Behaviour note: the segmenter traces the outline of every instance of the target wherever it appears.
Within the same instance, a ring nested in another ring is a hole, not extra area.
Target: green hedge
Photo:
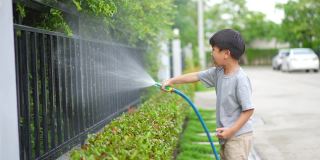
[[[103,130],[103,131],[94,135],[90,135],[86,144],[81,147],[81,149],[73,151],[71,154],[71,159],[88,159],[86,160],[95,159],[164,159],[171,159],[178,144],[179,135],[182,131],[182,126],[186,116],[189,111],[189,107],[177,94],[159,93],[153,96],[142,104],[137,111],[125,113],[108,124]],[[192,96],[193,87],[189,86],[184,86],[183,91],[186,91],[189,96]]]
[[[271,64],[272,58],[274,56],[277,54],[277,49],[255,49],[250,48],[246,49],[246,54],[249,66],[250,65],[267,65]]]

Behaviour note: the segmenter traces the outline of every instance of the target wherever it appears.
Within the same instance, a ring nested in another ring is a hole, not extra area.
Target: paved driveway
[[[320,159],[320,73],[306,73],[302,72],[288,73],[283,73],[278,71],[274,71],[269,68],[244,68],[252,81],[253,89],[253,101],[256,107],[255,116],[255,141],[254,145],[256,150],[262,159],[271,160],[313,160]]]

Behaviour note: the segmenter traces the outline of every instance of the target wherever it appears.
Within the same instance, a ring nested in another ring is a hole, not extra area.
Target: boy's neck
[[[224,66],[223,65],[224,71],[224,75],[230,75],[236,72],[240,67],[239,63],[237,62],[239,61],[230,61],[232,62],[228,63]]]

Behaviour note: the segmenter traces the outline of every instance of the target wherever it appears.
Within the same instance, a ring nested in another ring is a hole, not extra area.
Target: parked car
[[[290,49],[283,59],[282,63],[280,68],[281,68],[282,71],[289,71],[287,72],[298,70],[304,70],[308,72],[309,71],[313,70],[314,72],[318,72],[319,70],[319,59],[318,57],[312,49],[306,48],[292,48],[294,49]]]
[[[277,54],[277,55],[273,57],[272,62],[272,68],[275,70],[280,70],[283,58],[284,58],[287,53],[288,55],[289,49],[280,49]]]

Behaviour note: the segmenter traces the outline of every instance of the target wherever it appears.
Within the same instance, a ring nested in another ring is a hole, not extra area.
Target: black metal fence
[[[78,37],[68,37],[63,34],[37,29],[15,24],[15,35],[16,73],[17,77],[19,122],[20,150],[20,155],[21,159],[53,159],[65,152],[75,145],[83,142],[89,132],[93,132],[101,128],[114,117],[125,111],[127,107],[138,102],[140,94],[138,90],[132,90],[124,92],[118,92],[121,79],[105,74],[105,70],[110,70],[116,73],[118,68],[123,64],[112,60],[121,53],[129,53],[138,60],[142,61],[142,54],[144,50],[123,45],[85,40]]]

